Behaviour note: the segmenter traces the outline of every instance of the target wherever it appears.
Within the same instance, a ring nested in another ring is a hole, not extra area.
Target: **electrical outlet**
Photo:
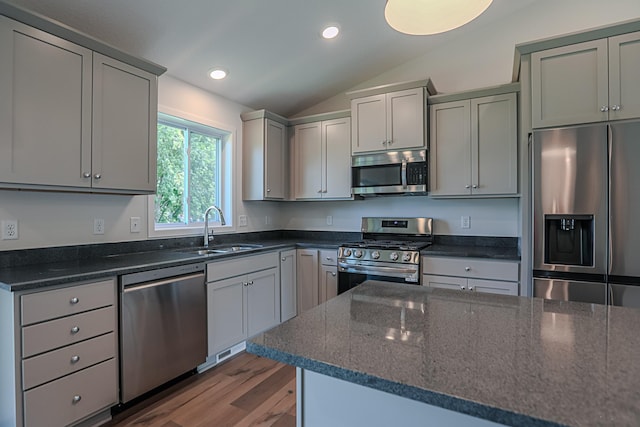
[[[18,240],[18,220],[4,220],[1,222],[2,232],[2,240]]]
[[[94,218],[93,233],[95,235],[101,235],[105,233],[105,220],[102,218]]]
[[[333,219],[332,215],[328,215],[326,218],[326,224],[330,226],[331,225],[333,225]]]
[[[461,228],[464,229],[470,229],[470,216],[461,216]]]
[[[247,225],[247,216],[245,215],[240,215],[239,218],[239,227],[246,227]]]
[[[141,221],[140,217],[130,217],[130,232],[133,233],[139,233],[141,230]]]
[[[271,225],[271,217],[267,215],[266,217],[265,215],[265,225]]]

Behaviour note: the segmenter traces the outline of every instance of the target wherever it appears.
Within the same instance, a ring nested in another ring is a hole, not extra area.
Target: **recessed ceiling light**
[[[228,72],[223,69],[219,68],[214,68],[209,72],[209,76],[213,79],[218,80],[223,79],[227,76]]]
[[[326,39],[332,39],[336,37],[339,33],[340,29],[336,26],[327,26],[322,32],[322,37]]]

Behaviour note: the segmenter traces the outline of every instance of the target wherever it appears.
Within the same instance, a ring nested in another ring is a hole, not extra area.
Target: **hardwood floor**
[[[271,360],[246,353],[241,354],[203,373],[187,379],[166,390],[156,397],[153,402],[144,402],[117,415],[107,426],[114,427],[134,426],[167,427],[200,427],[251,426],[294,427],[296,411],[295,368]]]

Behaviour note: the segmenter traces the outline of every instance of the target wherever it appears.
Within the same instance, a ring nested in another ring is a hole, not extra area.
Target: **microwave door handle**
[[[407,164],[406,160],[402,160],[401,173],[401,183],[403,188],[406,189],[407,187]]]

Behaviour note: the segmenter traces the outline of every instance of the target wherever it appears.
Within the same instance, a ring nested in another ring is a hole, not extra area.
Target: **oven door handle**
[[[408,274],[414,274],[417,272],[417,268],[405,268],[395,267],[373,266],[367,266],[351,265],[347,264],[339,263],[339,267],[343,269],[347,272],[350,271],[354,271],[363,272],[369,274],[374,274],[378,272],[383,273]]]

